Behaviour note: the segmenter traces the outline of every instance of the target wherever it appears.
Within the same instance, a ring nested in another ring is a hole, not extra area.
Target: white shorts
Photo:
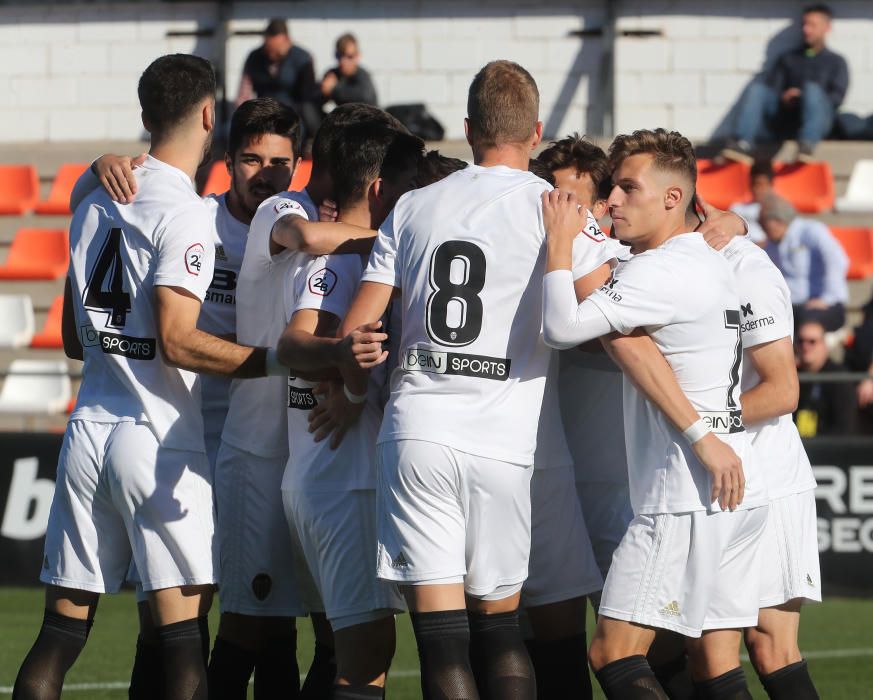
[[[531,548],[528,577],[522,588],[522,606],[533,607],[572,599],[600,590],[603,582],[597,566],[575,490],[575,476],[573,466],[559,468],[535,469],[531,481]]]
[[[767,519],[767,506],[742,511],[709,513],[703,511],[678,514],[639,515],[634,518],[616,552],[603,590],[599,613],[607,617],[674,631],[689,637],[699,637],[704,630],[745,628],[757,624],[761,566],[761,542]]]
[[[292,546],[282,504],[281,484],[286,461],[286,457],[264,458],[235,448],[222,441],[219,448],[215,474],[216,524],[219,558],[218,570],[220,611],[245,615],[294,617],[306,614],[295,572]]]
[[[770,503],[767,523],[762,541],[762,582],[760,608],[780,605],[793,599],[802,599],[815,602],[821,602],[821,588],[815,496],[814,489],[775,500]]]
[[[533,468],[469,454],[440,444],[416,440],[386,441],[377,446],[378,504],[378,576],[383,579],[410,584],[445,583],[463,583],[466,594],[480,598],[507,597],[519,591],[527,575],[530,541],[530,481]]]
[[[607,576],[612,560],[613,555],[634,517],[630,501],[629,487],[627,483],[594,482],[584,482],[576,481],[576,489],[583,516],[597,564],[603,578]]]
[[[308,573],[307,577],[300,576],[304,598],[312,608],[324,611],[334,631],[382,618],[405,610],[405,604],[396,585],[376,578],[376,496],[374,490],[353,490],[340,492],[282,491],[287,521],[298,557]]]
[[[228,410],[227,406],[218,408],[203,409],[202,413],[204,425],[204,438],[207,456],[214,482],[214,477],[218,451],[221,441],[221,435]]]
[[[214,529],[212,497],[206,457],[203,453],[163,448],[147,424],[131,422],[105,423],[72,419],[67,427],[59,458],[56,486],[47,528],[41,581],[48,584],[100,593],[119,591],[133,559],[144,591],[149,591],[186,585],[206,585],[215,583],[213,561]]]

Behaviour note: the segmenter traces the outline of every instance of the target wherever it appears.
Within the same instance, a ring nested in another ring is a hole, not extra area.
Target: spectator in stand
[[[845,305],[848,300],[848,286],[846,280],[848,259],[844,251],[825,224],[811,219],[798,217],[795,209],[786,199],[771,193],[762,199],[759,222],[767,238],[764,248],[773,262],[782,273],[790,290],[796,325],[808,320],[818,320],[827,331],[837,331],[845,323]]]
[[[321,84],[321,91],[324,102],[333,101],[337,106],[349,103],[361,103],[377,106],[377,97],[375,87],[368,71],[360,66],[360,52],[358,42],[354,35],[347,33],[339,37],[336,42],[336,50],[335,54],[338,64],[326,73]]]
[[[826,37],[831,27],[832,12],[827,5],[817,4],[806,7],[802,14],[803,45],[779,56],[772,68],[763,78],[755,81],[749,88],[741,105],[734,135],[721,154],[725,158],[748,163],[753,162],[752,151],[756,141],[776,141],[772,127],[787,125],[798,142],[797,160],[811,162],[814,148],[831,130],[836,111],[846,95],[849,83],[848,67],[845,59],[825,46]]]
[[[810,382],[801,382],[797,410],[793,416],[802,438],[826,435],[843,435],[855,432],[857,423],[855,388],[852,384],[822,381]],[[806,321],[801,324],[795,338],[795,349],[799,372],[825,375],[831,373],[848,371],[844,366],[831,360],[825,338],[825,329],[819,321]]]
[[[310,53],[292,41],[285,20],[271,18],[264,32],[263,44],[249,54],[245,62],[237,99],[237,106],[254,97],[270,97],[295,109],[303,121],[305,135],[314,136],[321,119],[319,92],[316,84],[312,57]]]
[[[763,159],[755,161],[750,172],[750,188],[752,196],[750,201],[737,203],[731,206],[731,210],[744,218],[748,226],[750,239],[757,244],[762,246],[767,242],[767,237],[759,223],[761,203],[766,197],[774,192],[773,187],[774,174],[771,162]]]

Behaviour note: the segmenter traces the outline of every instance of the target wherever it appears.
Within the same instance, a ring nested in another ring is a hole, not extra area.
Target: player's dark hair
[[[759,159],[754,162],[750,170],[750,180],[754,180],[755,178],[760,176],[765,177],[771,182],[773,181],[774,177],[773,167],[771,161],[766,159]]]
[[[344,54],[348,47],[351,45],[358,47],[358,42],[356,37],[350,33],[344,33],[336,40],[335,49],[335,53],[337,58]]]
[[[824,15],[829,19],[833,19],[833,12],[830,6],[822,3],[811,4],[804,7],[801,14],[804,15],[812,13],[816,13]]]
[[[552,170],[538,159],[534,158],[529,160],[529,165],[528,170],[538,177],[544,180],[554,187],[555,183],[555,179]]]
[[[393,116],[375,106],[358,103],[349,103],[337,107],[323,119],[315,135],[312,146],[313,171],[323,168],[329,168],[333,147],[345,128],[351,125],[369,122],[381,123],[402,133],[409,133],[405,126]]]
[[[437,182],[457,171],[466,168],[468,163],[463,160],[442,155],[438,150],[431,150],[420,160],[417,173],[413,181],[413,188],[421,188]]]
[[[610,171],[612,174],[626,158],[640,154],[652,155],[655,167],[661,170],[672,172],[685,176],[694,187],[697,179],[697,167],[695,154],[691,142],[678,132],[659,128],[654,130],[638,130],[630,134],[618,135],[610,146],[608,155]]]
[[[282,104],[272,98],[257,98],[246,101],[237,108],[232,117],[230,127],[227,151],[233,158],[246,141],[252,137],[272,134],[287,138],[291,141],[293,154],[295,159],[299,153],[301,137],[301,123],[299,117],[293,108]]]
[[[339,209],[365,196],[367,185],[379,177],[393,181],[404,171],[415,170],[419,161],[423,156],[424,143],[417,137],[399,132],[386,124],[369,122],[351,125],[344,129],[341,138],[334,141],[330,157],[330,172],[334,185],[334,197]]]
[[[289,32],[286,20],[279,18],[271,18],[269,21],[264,31],[264,36],[268,37],[281,36],[279,35],[289,36]]]
[[[562,139],[553,142],[536,157],[552,173],[560,169],[573,168],[578,173],[588,173],[593,185],[592,200],[608,199],[611,185],[611,175],[607,156],[604,150],[576,132]]]
[[[500,60],[491,62],[482,68],[473,79],[468,92],[467,112],[468,122],[472,137],[479,146],[488,147],[526,142],[533,135],[538,119],[539,95],[536,83],[530,73],[518,64],[510,61]]]
[[[150,132],[154,135],[164,134],[178,125],[206,98],[214,98],[216,90],[216,79],[212,64],[204,58],[186,54],[172,54],[160,57],[151,63],[141,75],[138,85],[138,95],[144,122]]]

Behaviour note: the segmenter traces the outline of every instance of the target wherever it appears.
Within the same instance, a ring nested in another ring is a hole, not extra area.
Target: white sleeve
[[[85,198],[101,186],[99,180],[91,168],[96,160],[80,175],[76,182],[70,196],[70,210],[74,211]]]
[[[600,228],[596,220],[589,211],[586,225],[573,241],[572,252],[572,263],[573,279],[577,280],[589,274],[602,265],[609,262],[617,257],[617,251],[621,244],[607,237]]]
[[[675,274],[645,253],[635,256],[617,267],[609,281],[591,294],[587,299],[597,306],[607,318],[613,328],[623,334],[628,334],[635,329],[669,324],[674,320],[676,312],[676,299],[680,297],[682,275]]]
[[[368,264],[363,276],[363,281],[380,283],[398,288],[401,288],[400,272],[397,259],[397,245],[394,226],[394,211],[392,211],[380,228],[370,255]]]
[[[772,266],[772,270],[755,270],[753,274],[741,276],[743,284],[739,286],[742,343],[744,348],[749,348],[786,337],[792,337],[794,322],[790,293],[778,269]]]
[[[543,336],[546,344],[556,349],[567,349],[609,333],[613,330],[608,319],[600,309],[586,300],[577,305],[572,273],[567,270],[555,270],[545,275],[543,283]]]
[[[293,312],[305,309],[311,309],[330,313],[340,319],[344,318],[357,291],[362,273],[362,265],[360,256],[352,254],[318,256],[312,260],[305,271],[305,282],[300,291]]]
[[[158,257],[154,280],[155,286],[169,286],[185,288],[202,301],[211,282],[214,270],[214,257],[213,230],[216,222],[205,205],[198,201],[196,205],[187,207],[169,217],[156,237],[156,244]]]

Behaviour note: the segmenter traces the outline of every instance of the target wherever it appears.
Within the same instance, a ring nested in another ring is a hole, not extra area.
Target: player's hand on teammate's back
[[[363,411],[365,403],[353,403],[346,398],[342,381],[324,381],[317,385],[313,391],[318,398],[318,403],[309,413],[309,432],[314,434],[313,438],[315,442],[320,442],[331,435],[330,449],[337,449],[348,429],[357,421]]]
[[[343,361],[347,364],[365,369],[369,369],[383,363],[387,358],[388,352],[382,348],[382,343],[386,342],[388,338],[387,334],[379,331],[382,325],[381,320],[360,326],[349,333],[343,340]]]
[[[326,198],[319,207],[319,222],[335,222],[338,215],[338,211],[336,203],[332,200]]]
[[[718,251],[722,250],[734,237],[745,235],[748,227],[742,217],[733,212],[718,209],[705,201],[698,194],[697,198],[705,220],[698,226],[697,231],[702,234],[706,243],[711,247]]]
[[[560,239],[566,241],[572,241],[584,228],[587,222],[587,210],[579,206],[576,196],[570,192],[564,192],[556,189],[542,194],[542,209],[544,226],[549,239]]]
[[[709,474],[711,483],[711,502],[717,501],[723,510],[734,510],[742,503],[745,487],[745,478],[741,460],[732,448],[713,433],[709,433],[693,444],[694,452]]]
[[[132,203],[137,190],[136,179],[133,174],[133,170],[145,161],[148,154],[144,153],[135,157],[106,154],[97,159],[92,165],[92,170],[98,178],[101,184],[113,200],[120,203]]]

